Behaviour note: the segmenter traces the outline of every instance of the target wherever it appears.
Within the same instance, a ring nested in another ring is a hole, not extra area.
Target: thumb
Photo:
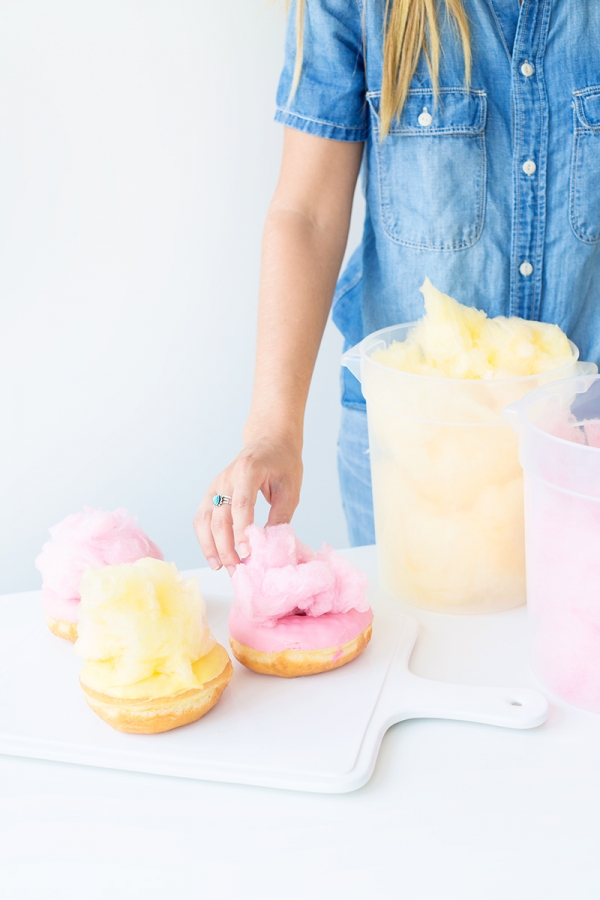
[[[290,522],[299,501],[299,495],[289,488],[285,488],[282,486],[272,492],[270,500],[271,505],[267,523],[267,526],[273,526]]]

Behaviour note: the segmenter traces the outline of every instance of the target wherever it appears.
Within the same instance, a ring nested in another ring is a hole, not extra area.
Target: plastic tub
[[[463,380],[410,374],[376,363],[370,358],[375,348],[404,340],[415,322],[376,331],[342,356],[342,361],[361,382],[367,405],[376,537],[380,576],[385,586],[397,597],[419,607],[453,613],[483,613],[507,609],[525,602],[525,573],[522,472],[519,464],[517,437],[502,417],[503,408],[542,384],[578,373],[578,350],[573,344],[573,363],[540,375],[497,380]]]
[[[504,414],[519,435],[520,459],[524,470],[528,614],[532,668],[541,681],[559,696],[573,705],[600,713],[600,448],[600,425],[582,425],[588,419],[600,419],[600,376],[577,378],[540,388],[507,409]]]

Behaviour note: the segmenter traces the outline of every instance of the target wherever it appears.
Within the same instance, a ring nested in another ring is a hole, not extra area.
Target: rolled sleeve
[[[367,139],[368,123],[363,52],[362,15],[357,0],[306,0],[303,63],[300,81],[294,96],[290,98],[296,54],[296,2],[292,4],[287,29],[284,66],[278,88],[275,120],[290,127],[322,137],[342,141],[358,142]]]

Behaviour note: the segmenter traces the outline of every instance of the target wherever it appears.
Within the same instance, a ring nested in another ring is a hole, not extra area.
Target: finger
[[[267,527],[290,522],[299,501],[299,493],[289,488],[279,486],[272,490],[270,500],[271,506],[267,523]]]
[[[254,510],[259,487],[259,477],[254,465],[248,463],[242,470],[233,495],[232,504],[232,512],[234,539],[238,549],[239,558],[243,559],[249,556],[250,548],[246,534],[246,529],[254,520]]]
[[[220,569],[222,565],[216,545],[213,536],[211,525],[213,505],[209,497],[205,497],[197,511],[193,523],[195,532],[202,551],[211,569],[216,570]]]
[[[229,504],[224,504],[213,509],[211,521],[212,534],[216,545],[220,561],[226,567],[229,574],[232,575],[236,565],[240,562],[239,557],[235,550],[231,505]]]

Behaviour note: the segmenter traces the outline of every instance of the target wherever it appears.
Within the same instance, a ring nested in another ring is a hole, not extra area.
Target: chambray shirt
[[[295,97],[288,103],[295,56],[294,7],[288,25],[285,63],[278,90],[276,120],[293,128],[333,140],[366,142],[361,175],[367,210],[362,240],[337,285],[333,316],[349,347],[374,330],[420,317],[424,311],[419,287],[426,276],[444,292],[493,315],[511,315],[557,323],[580,348],[582,358],[600,363],[600,0],[497,0],[463,0],[471,28],[473,63],[471,85],[466,89],[461,43],[442,11],[440,18],[442,45],[439,99],[435,101],[425,60],[421,59],[402,113],[383,142],[380,138],[379,110],[382,80],[382,40],[385,0],[307,0],[302,77]],[[359,384],[348,372],[343,381],[343,402],[352,407],[363,405]]]

